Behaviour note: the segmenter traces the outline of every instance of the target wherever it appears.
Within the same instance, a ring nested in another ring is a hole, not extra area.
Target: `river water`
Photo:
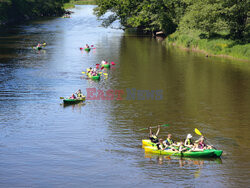
[[[144,187],[245,187],[249,186],[250,154],[249,146],[250,98],[250,63],[212,57],[207,58],[202,54],[193,53],[165,46],[155,39],[125,33],[121,30],[100,27],[100,23],[92,13],[94,6],[76,6],[70,19],[58,18],[34,21],[21,25],[0,29],[0,187]],[[222,159],[212,160],[168,158],[145,154],[141,146],[141,140],[148,137],[148,131],[138,131],[142,128],[167,123],[171,126],[161,129],[160,137],[164,138],[171,132],[175,140],[185,139],[187,132],[198,138],[193,129],[198,128],[216,147],[224,151]],[[112,90],[124,90],[123,100],[91,100],[87,100],[85,105],[63,106],[60,97],[69,96],[79,88],[86,94],[86,87],[103,91]],[[109,78],[96,82],[82,78],[81,72],[99,62],[104,58],[117,64],[107,71]],[[137,90],[159,91],[158,96],[152,99],[137,97],[133,100],[127,100],[128,91],[133,88]],[[97,47],[86,54],[78,49],[87,43]],[[47,46],[39,52],[31,48],[39,41],[46,42]]]

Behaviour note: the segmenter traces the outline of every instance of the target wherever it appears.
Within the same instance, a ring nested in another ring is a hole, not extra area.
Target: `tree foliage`
[[[63,8],[62,8],[64,3],[69,2],[69,0],[0,0],[0,21],[5,22],[17,20],[23,20],[29,18],[41,16],[47,16],[58,15],[63,13]]]
[[[97,0],[98,7],[95,9],[95,13],[99,18],[103,18],[103,22],[105,26],[111,25],[115,20],[119,20],[121,24],[124,28],[135,28],[147,31],[154,32],[162,30],[166,34],[171,34],[177,29],[181,31],[192,30],[197,30],[207,35],[208,37],[215,33],[228,32],[232,38],[237,39],[249,38],[249,14],[250,0]],[[104,15],[109,12],[111,14],[107,17],[104,17]]]

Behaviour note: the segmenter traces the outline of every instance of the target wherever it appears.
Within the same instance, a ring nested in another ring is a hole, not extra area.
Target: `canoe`
[[[93,76],[87,73],[87,76],[93,80],[100,80],[100,74],[99,74],[95,76]]]
[[[84,50],[88,52],[90,51],[90,48],[85,48]]]
[[[108,68],[110,68],[110,64],[102,64],[101,67]]]
[[[41,47],[36,47],[35,46],[36,50],[41,50],[43,48]]]
[[[67,105],[68,103],[68,105],[73,104],[75,104],[85,101],[85,97],[86,99],[85,95],[84,97],[73,99],[71,99],[67,98],[69,99],[65,99],[64,98],[63,103]]]
[[[223,151],[221,150],[217,150],[213,149],[201,151],[195,151],[179,152],[174,151],[170,150],[158,150],[157,147],[151,146],[145,146],[144,148],[146,153],[151,153],[163,155],[170,155],[182,157],[200,158],[217,158],[221,156]]]
[[[144,148],[146,146],[156,146],[156,144],[152,142],[150,142],[152,141],[148,139],[144,139],[143,141],[142,139],[142,147]]]

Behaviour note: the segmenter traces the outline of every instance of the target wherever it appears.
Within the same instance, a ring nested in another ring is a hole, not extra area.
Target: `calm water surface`
[[[153,187],[245,187],[249,186],[250,154],[249,142],[250,102],[250,64],[221,58],[205,58],[204,55],[191,53],[172,48],[166,48],[156,39],[125,34],[122,30],[107,29],[100,27],[100,23],[92,13],[93,6],[77,6],[71,19],[64,19],[60,18],[37,21],[0,30],[0,187]],[[170,127],[161,129],[160,137],[165,138],[168,133],[172,133],[175,140],[184,139],[187,133],[192,133],[194,137],[198,138],[192,130],[196,127],[201,130],[213,144],[224,151],[222,158],[215,160],[182,159],[172,157],[170,159],[159,156],[146,155],[141,147],[141,140],[148,136],[148,131],[138,131],[138,129],[154,125],[169,123]],[[80,87],[86,94],[86,88],[122,90],[129,88],[135,88],[139,90],[163,90],[163,100],[86,101],[85,105],[63,107],[59,98],[70,95]],[[95,82],[81,78],[83,70],[99,62],[104,59],[118,63],[108,71],[108,79]],[[48,46],[39,52],[35,51],[30,48],[40,41],[47,42]],[[95,45],[96,49],[87,54],[78,49],[87,43]]]

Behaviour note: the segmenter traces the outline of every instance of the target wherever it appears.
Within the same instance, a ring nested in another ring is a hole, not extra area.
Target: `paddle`
[[[111,65],[117,65],[113,62],[111,62]]]
[[[82,74],[86,74],[86,72],[82,72]]]
[[[168,127],[170,125],[168,124],[163,124],[165,125],[160,125],[160,127]],[[141,128],[143,129],[139,129],[139,131],[143,130],[147,130],[149,128]],[[159,126],[153,126],[155,127],[150,127],[153,128],[157,128]]]
[[[204,136],[205,137],[196,127],[194,130],[197,135]],[[208,145],[213,145],[208,141],[206,141],[210,144]],[[216,149],[215,146],[214,148]]]
[[[60,99],[66,99],[64,97],[60,97]]]

